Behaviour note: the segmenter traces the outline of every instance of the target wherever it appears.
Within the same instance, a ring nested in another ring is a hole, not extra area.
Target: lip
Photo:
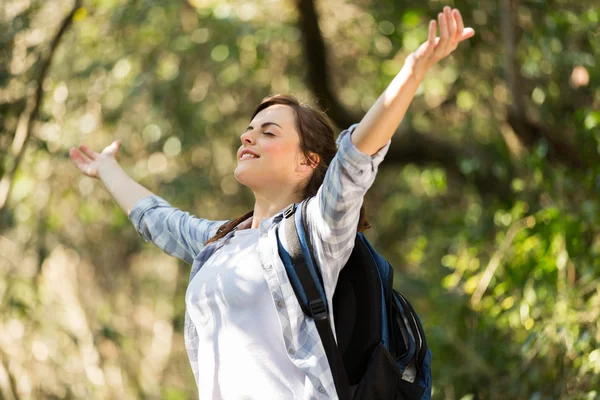
[[[238,154],[238,160],[242,160],[241,159],[246,153],[254,155],[256,158],[260,158],[260,156],[256,153],[249,149],[242,149]],[[245,159],[244,161],[246,161]]]

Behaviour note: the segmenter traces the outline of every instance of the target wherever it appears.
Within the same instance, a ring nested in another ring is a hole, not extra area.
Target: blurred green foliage
[[[0,216],[0,397],[9,399],[74,398],[194,398],[196,390],[184,348],[182,332],[188,266],[171,259],[142,241],[99,182],[82,176],[69,162],[67,150],[80,143],[99,150],[116,138],[123,139],[120,161],[132,177],[177,206],[207,218],[232,218],[251,207],[253,198],[233,177],[235,148],[253,110],[262,97],[275,92],[291,93],[318,105],[323,99],[309,89],[297,5],[292,1],[140,0],[85,0],[58,46],[45,81],[38,82],[38,73],[57,30],[73,3],[11,0],[0,3],[0,173],[5,179],[18,161],[13,149],[37,86],[43,89],[42,103],[11,181],[10,197]],[[366,200],[373,229],[367,234],[397,269],[395,285],[414,302],[424,322],[433,353],[434,399],[600,399],[600,163],[600,67],[600,8],[595,0],[511,2],[516,29],[514,61],[520,79],[516,88],[507,83],[507,45],[502,2],[468,0],[453,3],[478,34],[428,74],[403,124],[406,130],[445,140],[459,150],[451,162],[437,161],[424,151],[412,160],[387,158]],[[445,5],[439,2],[317,0],[321,32],[326,42],[332,85],[341,103],[354,114],[364,114],[402,66],[405,56],[426,38],[427,21]],[[527,119],[522,132],[507,116],[516,96]],[[523,132],[547,132],[528,142]]]

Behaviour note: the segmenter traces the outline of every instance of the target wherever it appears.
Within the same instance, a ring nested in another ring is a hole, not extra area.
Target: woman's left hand
[[[429,29],[428,40],[421,45],[417,50],[409,55],[404,65],[409,67],[418,79],[422,79],[430,67],[453,52],[457,47],[459,43],[474,36],[475,32],[472,28],[465,28],[461,15],[458,9],[452,9],[447,5],[442,12],[438,14],[438,21],[440,28],[440,37],[436,37],[437,26],[435,20],[431,20],[429,24]]]

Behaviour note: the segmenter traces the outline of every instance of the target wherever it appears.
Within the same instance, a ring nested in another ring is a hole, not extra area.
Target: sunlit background
[[[83,144],[99,151],[119,137],[123,142],[119,162],[132,177],[174,205],[208,219],[226,219],[240,215],[252,207],[252,194],[234,180],[235,152],[254,108],[269,93],[289,93],[327,110],[339,130],[360,119],[402,66],[405,57],[427,38],[427,22],[447,4],[458,7],[477,35],[428,73],[365,201],[373,228],[367,235],[396,269],[395,287],[413,301],[424,323],[433,355],[434,399],[600,399],[600,67],[600,7],[596,0],[418,2],[403,0],[271,0],[265,1],[175,0],[1,0],[0,15],[0,399],[186,399],[198,396],[183,343],[184,297],[190,266],[166,256],[142,240],[99,181],[83,176],[68,159],[68,148]]]

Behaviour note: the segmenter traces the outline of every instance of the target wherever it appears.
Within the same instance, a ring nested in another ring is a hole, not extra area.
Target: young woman
[[[363,230],[367,225],[361,210],[364,195],[373,182],[390,142],[427,70],[438,61],[451,53],[461,41],[474,36],[474,30],[464,27],[459,11],[446,7],[438,16],[441,37],[436,38],[436,20],[430,22],[428,40],[409,56],[402,69],[360,122],[343,131],[335,142],[331,123],[323,113],[298,102],[290,96],[275,95],[264,98],[255,112],[247,129],[242,133],[235,178],[254,192],[255,204],[252,212],[228,222],[197,218],[175,208],[128,177],[120,167],[115,158],[121,143],[118,139],[99,154],[84,146],[71,149],[70,156],[77,167],[86,175],[100,179],[143,237],[169,254],[192,264],[190,282],[186,294],[185,342],[201,399],[314,399],[337,398],[331,372],[314,321],[304,315],[297,301],[278,253],[275,231],[287,206],[308,199],[307,222],[317,262],[321,269],[330,309],[339,272],[350,255],[357,229]],[[285,235],[280,236],[285,248]]]

